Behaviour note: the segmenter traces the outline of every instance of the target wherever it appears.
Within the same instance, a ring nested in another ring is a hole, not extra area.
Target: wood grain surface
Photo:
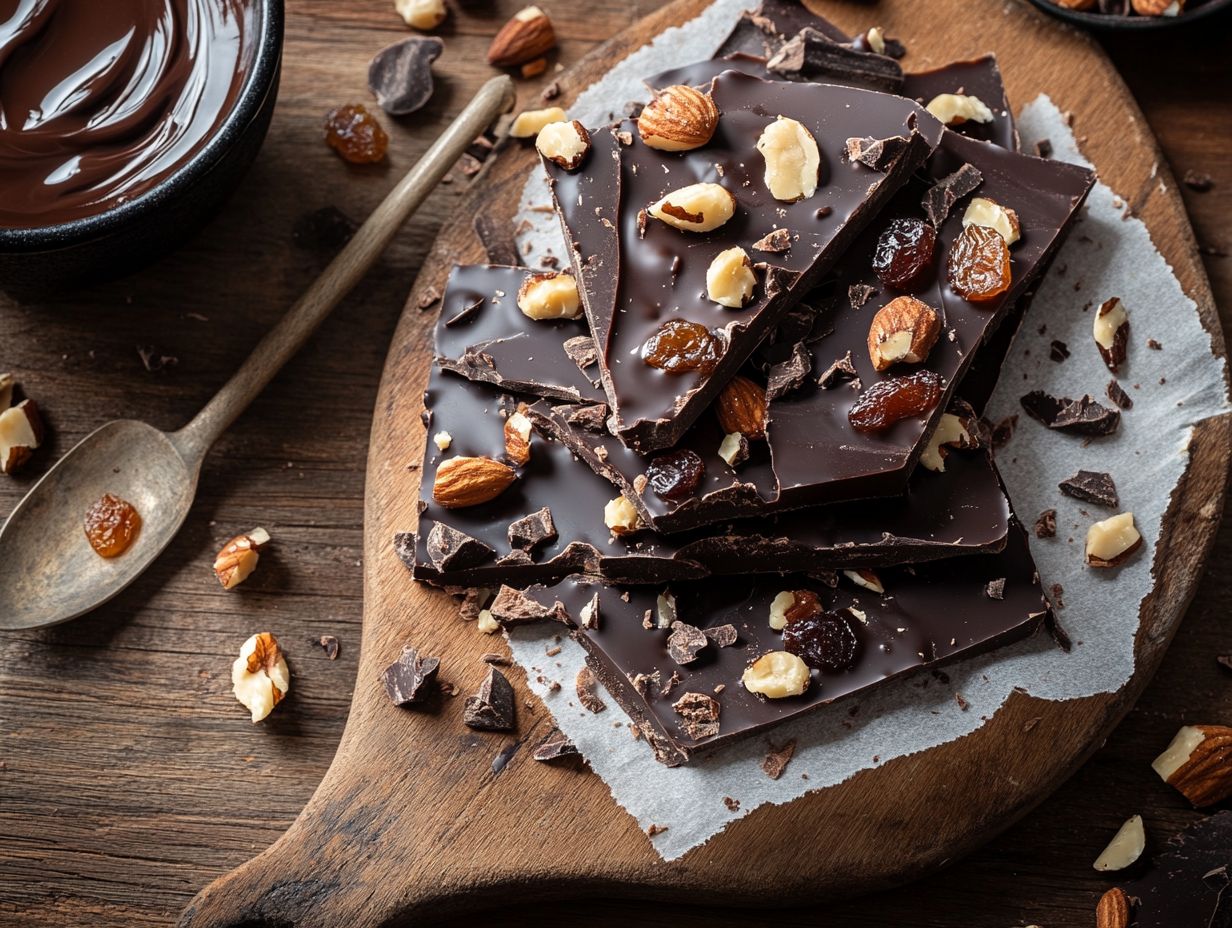
[[[206,466],[201,499],[184,531],[151,574],[104,611],[60,629],[0,637],[0,924],[167,925],[201,885],[273,842],[308,799],[337,746],[357,669],[363,475],[369,421],[385,351],[407,288],[438,224],[457,202],[461,181],[443,188],[358,292],[230,433]],[[515,5],[478,3],[450,20],[441,92],[426,111],[396,127],[392,165],[370,171],[348,170],[318,143],[321,110],[346,99],[362,99],[367,57],[404,31],[385,3],[291,2],[283,94],[269,143],[243,188],[215,223],[178,255],[134,278],[40,304],[0,303],[0,367],[12,368],[48,411],[56,433],[50,457],[107,417],[135,414],[167,428],[180,424],[207,398],[325,260],[324,253],[292,243],[291,232],[300,213],[332,202],[362,217],[489,72],[479,63],[487,38]],[[1157,782],[1146,764],[1181,721],[1219,721],[1232,717],[1232,688],[1212,658],[1232,646],[1219,624],[1228,592],[1226,576],[1212,569],[1156,682],[1110,741],[1055,797],[992,845],[925,883],[862,902],[825,908],[831,924],[874,925],[906,921],[926,925],[1005,924],[1086,925],[1101,882],[1088,865],[1118,822],[1133,811],[1142,811],[1158,839],[1192,818],[1181,800]],[[1191,167],[1213,174],[1217,186],[1207,194],[1186,194],[1200,242],[1228,249],[1232,178],[1223,155],[1232,92],[1211,28],[1182,38],[1124,40],[1111,48],[1178,172]],[[260,628],[273,631],[291,654],[293,693],[264,726],[252,727],[229,694],[228,665],[243,638]],[[218,589],[207,567],[222,539],[257,523],[271,529],[277,545],[248,584],[232,595]],[[750,915],[705,908],[615,903],[551,906],[553,913],[606,922],[746,924]],[[605,1],[578,18],[553,8],[566,64],[649,9]],[[1228,258],[1205,260],[1220,303],[1232,296]],[[136,345],[154,345],[180,362],[160,372],[145,372]],[[321,634],[338,634],[343,654],[332,664],[312,642]],[[541,921],[545,912],[504,903],[506,923]],[[814,924],[817,913],[804,908],[775,918],[782,924]],[[7,512],[20,493],[21,481],[0,488],[0,512]],[[1226,558],[1232,536],[1225,529],[1216,545],[1214,565]],[[1011,99],[1028,79],[1010,72]]]

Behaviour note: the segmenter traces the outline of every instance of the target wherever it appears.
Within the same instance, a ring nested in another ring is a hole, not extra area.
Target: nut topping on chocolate
[[[919,464],[929,470],[937,472],[945,472],[945,458],[950,447],[964,449],[976,447],[979,443],[971,434],[968,428],[968,421],[952,413],[943,413],[928,443],[920,454]]]
[[[742,375],[735,375],[723,389],[715,403],[714,409],[720,425],[725,433],[740,433],[750,441],[759,441],[765,437],[766,394],[757,383]]]
[[[1098,350],[1108,369],[1113,373],[1117,373],[1118,367],[1126,361],[1129,330],[1129,319],[1123,303],[1119,298],[1113,297],[1106,301],[1099,307],[1093,322],[1093,336]]]
[[[557,271],[529,275],[520,286],[516,302],[523,314],[535,320],[576,319],[582,315],[581,303],[576,282],[570,273]]]
[[[536,136],[535,145],[541,155],[567,171],[574,171],[581,166],[591,148],[591,140],[588,132],[579,121],[573,120],[547,124],[540,129]]]
[[[963,228],[974,225],[990,228],[997,232],[1005,241],[1010,246],[1019,240],[1021,233],[1020,223],[1015,211],[1003,206],[991,199],[983,197],[976,197],[971,200],[962,218]]]
[[[993,122],[993,112],[977,97],[968,95],[944,93],[934,97],[925,107],[931,114],[947,126],[957,126],[969,121],[981,123]]]
[[[846,569],[842,571],[843,575],[855,585],[881,595],[886,592],[883,583],[875,572],[866,568]]]
[[[634,532],[643,527],[641,517],[634,505],[622,494],[608,502],[604,508],[604,524],[617,536]]]
[[[518,408],[504,423],[503,430],[506,456],[516,466],[524,466],[529,462],[531,454],[531,438],[532,424],[525,412],[527,408],[523,402]]]
[[[736,468],[745,463],[750,455],[750,446],[747,438],[742,433],[732,432],[725,435],[718,449],[718,455],[729,467]]]
[[[782,253],[788,251],[791,246],[791,234],[786,228],[778,228],[768,233],[752,245],[754,250],[767,253]]]
[[[482,504],[493,500],[515,481],[517,475],[509,466],[484,456],[459,456],[443,461],[436,471],[432,492],[434,500],[445,508],[463,508]]]
[[[713,301],[726,307],[738,309],[743,307],[752,295],[756,282],[756,276],[752,268],[750,258],[743,248],[736,246],[722,251],[711,261],[706,273],[707,296]]]
[[[800,657],[785,651],[773,651],[759,657],[746,668],[740,680],[747,691],[775,699],[802,695],[808,687],[810,680],[809,668]]]
[[[1142,538],[1135,526],[1132,512],[1125,512],[1093,524],[1088,530],[1085,548],[1086,562],[1088,566],[1100,568],[1111,568],[1118,567],[1130,558],[1142,545]]]
[[[812,197],[816,191],[820,177],[820,156],[816,140],[805,126],[794,119],[778,116],[775,121],[765,128],[755,146],[765,160],[764,183],[776,200],[792,202]]]
[[[723,225],[735,214],[736,201],[732,194],[719,184],[706,182],[689,185],[669,193],[649,208],[649,215],[677,229],[694,232],[709,232]]]
[[[926,359],[940,333],[940,322],[937,313],[925,303],[911,296],[899,296],[881,308],[873,317],[867,339],[869,355],[875,369],[880,372],[897,363],[920,363]]]
[[[642,140],[649,147],[665,151],[683,151],[695,149],[708,143],[716,130],[720,113],[710,95],[685,85],[675,85],[664,88],[643,109],[637,119],[638,130]]]

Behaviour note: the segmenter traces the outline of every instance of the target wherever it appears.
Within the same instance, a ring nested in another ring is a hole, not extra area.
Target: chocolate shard
[[[598,694],[598,681],[590,667],[584,666],[578,672],[575,679],[575,690],[580,703],[588,711],[595,714],[605,711],[607,707],[605,702]]]
[[[381,108],[392,115],[406,115],[423,107],[433,95],[434,85],[431,66],[444,50],[444,41],[437,37],[415,36],[390,45],[376,54],[369,65],[368,85]]]
[[[771,780],[778,780],[785,771],[793,756],[796,746],[795,738],[778,747],[771,746],[761,764],[762,769]]]
[[[988,598],[996,600],[1004,600],[1005,596],[1005,586],[1006,582],[1005,578],[997,578],[988,582],[985,588],[985,594]]]
[[[1133,400],[1120,385],[1115,379],[1109,381],[1106,390],[1109,399],[1118,407],[1123,410],[1129,410],[1133,408]]]
[[[558,729],[554,729],[533,749],[532,758],[536,761],[547,762],[566,757],[579,756],[580,752],[569,738]]]
[[[824,389],[830,389],[844,382],[855,382],[858,390],[859,379],[853,363],[851,351],[847,351],[845,355],[831,364],[819,377],[818,384]]]
[[[339,641],[335,636],[329,635],[321,635],[318,640],[318,644],[324,649],[327,659],[332,661],[337,659],[340,651],[340,646]]]
[[[667,640],[668,655],[677,663],[681,665],[687,665],[695,661],[700,653],[709,645],[710,641],[703,631],[695,626],[679,621],[673,621],[671,625],[672,631]]]
[[[910,147],[910,140],[903,136],[892,136],[887,138],[857,137],[848,138],[842,155],[844,161],[862,164],[877,172],[885,173],[892,169],[897,162]]]
[[[1019,399],[1024,410],[1042,424],[1051,429],[1077,434],[1100,436],[1111,434],[1118,429],[1120,418],[1119,411],[1102,406],[1088,394],[1076,400],[1066,397],[1059,398],[1035,389]]]
[[[488,609],[494,619],[505,626],[515,626],[539,621],[550,620],[568,624],[569,620],[565,606],[558,601],[553,600],[551,605],[545,605],[525,592],[503,584]]]
[[[508,531],[509,544],[513,547],[530,552],[540,545],[554,541],[558,537],[550,509],[546,506],[510,524]]]
[[[387,694],[394,704],[400,706],[422,702],[431,691],[439,669],[439,658],[421,656],[415,648],[406,646],[397,660],[386,668],[381,677]]]
[[[788,251],[791,246],[791,235],[787,229],[779,228],[767,234],[752,245],[753,249],[758,251],[777,254]]]
[[[1055,362],[1062,362],[1070,357],[1070,352],[1066,344],[1062,341],[1054,339],[1050,344],[1050,359]]]
[[[948,217],[955,203],[960,199],[975,190],[983,181],[982,173],[969,163],[964,163],[960,168],[937,181],[925,194],[921,204],[929,220],[935,228],[939,228]]]
[[[488,673],[477,693],[465,699],[463,718],[464,724],[473,729],[487,731],[506,731],[514,729],[515,719],[514,691],[505,676],[494,667],[489,667]]]
[[[695,692],[685,692],[673,705],[673,709],[682,718],[681,727],[685,734],[694,741],[698,741],[716,736],[719,732],[720,726],[719,722],[721,707],[717,700],[706,694]]]
[[[566,413],[566,420],[571,424],[592,432],[603,433],[607,432],[606,425],[609,410],[606,404],[591,404],[591,405],[572,407]]]
[[[584,371],[597,363],[597,350],[592,336],[573,336],[563,343],[563,347],[566,354],[577,366],[580,370]]]
[[[464,621],[476,621],[490,596],[489,591],[476,588],[468,588],[464,591],[462,602],[459,608],[459,617]]]
[[[1115,509],[1119,507],[1118,494],[1112,477],[1109,473],[1080,470],[1075,474],[1059,483],[1059,489],[1065,494],[1076,499]]]
[[[705,628],[703,633],[712,640],[716,647],[720,648],[732,646],[738,641],[738,632],[735,626],[731,624],[724,624],[722,625]]]
[[[790,394],[803,386],[811,370],[811,353],[803,343],[796,343],[788,359],[772,366],[769,373],[765,396],[768,402]]]
[[[851,284],[848,288],[848,297],[852,310],[858,310],[863,307],[874,294],[878,293],[877,288],[867,283],[860,282]]]
[[[849,85],[896,94],[903,90],[903,70],[893,58],[838,43],[817,29],[806,27],[785,43],[766,63],[766,68],[773,73],[792,78],[801,78],[823,82],[827,79]]]
[[[1034,525],[1034,532],[1037,538],[1048,538],[1055,537],[1057,525],[1056,520],[1056,509],[1047,509],[1041,512]]]
[[[436,522],[430,531],[427,541],[427,551],[431,563],[442,573],[476,566],[486,561],[494,555],[495,551],[491,546],[440,522]]]

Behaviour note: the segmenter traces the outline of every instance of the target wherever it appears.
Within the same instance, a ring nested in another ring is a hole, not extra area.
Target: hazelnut
[[[765,184],[775,199],[791,202],[812,197],[818,186],[820,175],[820,156],[816,140],[805,126],[795,120],[780,116],[764,129],[756,144],[757,149],[765,159]]]
[[[564,110],[559,107],[551,107],[543,109],[523,111],[517,115],[510,126],[509,135],[514,138],[534,138],[545,127],[551,124],[567,121],[567,116]]]
[[[1128,314],[1122,301],[1117,297],[1112,297],[1101,304],[1093,321],[1093,336],[1102,359],[1111,372],[1116,373],[1120,364],[1124,363],[1127,357],[1129,326]]]
[[[675,596],[669,591],[665,591],[656,596],[655,627],[662,629],[672,628],[673,623],[677,621],[677,608]]]
[[[247,579],[255,569],[259,560],[259,552],[271,540],[267,531],[259,527],[247,533],[236,536],[226,543],[217,555],[213,567],[216,576],[223,588],[229,590],[234,588]]]
[[[741,681],[746,690],[774,699],[802,695],[809,685],[810,675],[808,667],[800,657],[785,651],[773,651],[761,656],[745,669]]]
[[[239,702],[249,709],[254,723],[264,720],[289,691],[290,676],[288,667],[277,642],[272,634],[266,632],[253,635],[241,647],[239,656],[233,664],[232,669],[233,692]]]
[[[44,437],[43,423],[37,407],[33,400],[27,399],[10,408],[0,408],[0,474],[14,474],[24,466],[40,446]],[[11,393],[11,385],[5,391]]]
[[[1126,820],[1107,846],[1094,862],[1094,869],[1105,872],[1122,870],[1134,864],[1140,857],[1145,849],[1146,838],[1142,819],[1140,815],[1135,815]]]
[[[433,441],[437,448],[442,452],[448,450],[452,443],[452,435],[447,431],[442,430],[434,435]]]
[[[1135,526],[1132,512],[1125,512],[1093,524],[1088,530],[1085,548],[1086,562],[1088,566],[1103,568],[1117,567],[1124,563],[1142,544],[1141,536]]]
[[[536,320],[575,319],[583,315],[579,292],[574,278],[568,272],[547,272],[529,275],[520,286],[517,298],[517,306],[527,317]]]
[[[641,516],[633,505],[623,494],[607,502],[604,508],[604,522],[614,535],[622,535],[636,531],[642,527]]]
[[[573,171],[580,167],[591,149],[591,140],[588,132],[578,120],[551,123],[541,128],[536,137],[535,146],[542,156],[568,171]]]
[[[997,232],[1005,241],[1008,246],[1020,240],[1020,225],[1016,212],[988,198],[975,197],[970,202],[962,218],[963,228],[973,225],[988,227]]]
[[[706,272],[707,294],[711,300],[721,305],[731,308],[741,308],[752,295],[756,280],[749,257],[743,248],[737,246],[721,251],[711,262]]]
[[[395,0],[395,8],[398,14],[403,18],[407,25],[415,29],[423,31],[431,30],[438,26],[446,17],[447,11],[443,0]]]
[[[865,35],[865,39],[870,49],[875,53],[881,55],[885,55],[886,51],[886,45],[883,30],[879,27],[869,27]]]
[[[734,215],[736,203],[733,195],[718,183],[697,183],[676,190],[668,194],[649,208],[649,215],[673,227],[684,231],[709,232],[723,225]]]
[[[530,447],[532,424],[525,412],[527,408],[525,404],[520,404],[518,408],[505,422],[503,430],[506,455],[512,463],[518,466],[524,466],[530,461]]]
[[[775,596],[771,603],[769,615],[769,626],[772,630],[781,631],[785,628],[787,613],[795,603],[795,593],[791,591],[782,591]]]
[[[643,109],[637,120],[637,127],[642,140],[649,147],[665,151],[683,151],[697,148],[709,142],[717,127],[720,113],[709,94],[685,85],[674,85],[663,89]]]
[[[906,295],[897,297],[880,309],[873,317],[867,338],[867,343],[870,359],[878,372],[883,371],[896,363],[919,363],[926,359],[940,333],[940,321],[937,313],[929,306],[916,298]]]
[[[867,569],[846,569],[842,571],[845,577],[859,587],[869,590],[880,595],[885,593],[884,585],[874,571]]]
[[[991,122],[994,118],[990,109],[977,97],[968,95],[944,93],[936,96],[927,104],[926,110],[948,127],[960,125],[968,121],[983,123]]]
[[[919,460],[920,465],[934,472],[945,472],[944,460],[949,447],[966,448],[975,447],[977,443],[968,430],[966,420],[952,413],[943,413],[929,441],[921,453]]]

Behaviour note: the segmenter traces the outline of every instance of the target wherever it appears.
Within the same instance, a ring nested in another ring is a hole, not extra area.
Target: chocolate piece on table
[[[431,690],[435,682],[439,668],[439,659],[432,657],[422,657],[414,647],[405,647],[399,658],[384,671],[382,679],[387,695],[394,704],[399,706],[422,702]]]
[[[473,729],[488,731],[505,731],[514,729],[515,715],[514,696],[512,688],[507,679],[494,667],[489,667],[488,673],[477,693],[465,699],[463,718],[464,724]]]
[[[1033,418],[1052,430],[1091,436],[1104,436],[1114,433],[1119,426],[1120,412],[1101,405],[1088,395],[1075,400],[1068,397],[1055,397],[1041,390],[1033,390],[1020,398],[1021,407]]]
[[[666,764],[685,763],[695,751],[723,744],[786,721],[834,700],[867,691],[894,677],[984,652],[1032,634],[1048,609],[1021,527],[1015,526],[1005,552],[877,571],[885,594],[842,580],[836,589],[801,575],[718,578],[672,585],[679,620],[702,629],[731,624],[739,630],[739,641],[730,647],[709,647],[688,665],[679,665],[668,653],[669,628],[642,628],[641,615],[655,607],[660,587],[628,587],[622,597],[603,587],[606,619],[601,629],[577,629],[573,635],[587,650],[587,661],[605,687],[635,722]],[[851,609],[851,628],[857,643],[851,668],[840,673],[814,669],[803,695],[783,698],[765,698],[748,691],[740,681],[748,663],[763,654],[784,649],[784,637],[768,625],[771,602],[783,591],[813,591],[825,610]],[[720,710],[718,734],[690,737],[688,721],[673,708],[681,693],[713,694]],[[528,589],[527,595],[562,602],[572,617],[592,598],[596,582],[572,577],[553,587]],[[669,678],[675,672],[680,680],[667,697],[644,681]],[[1002,599],[989,598],[985,592],[991,582],[1003,580]]]
[[[1115,509],[1119,507],[1119,499],[1113,479],[1109,473],[1080,470],[1075,474],[1059,483],[1059,489],[1066,495],[1079,500]]]
[[[1113,379],[1109,381],[1106,390],[1107,396],[1116,406],[1123,410],[1129,410],[1133,408],[1133,400],[1120,385],[1117,380]]]
[[[599,358],[600,371],[612,410],[615,431],[625,443],[649,451],[672,446],[775,325],[784,312],[818,280],[937,144],[941,125],[919,106],[897,97],[837,86],[768,82],[736,72],[725,72],[713,80],[711,94],[722,115],[710,143],[686,152],[663,152],[644,145],[632,120],[615,129],[592,131],[592,149],[586,163],[574,174],[544,160]],[[821,158],[820,181],[813,195],[791,202],[775,199],[766,188],[765,161],[754,145],[774,118],[769,112],[800,121],[817,142]],[[734,310],[707,298],[708,267],[719,253],[738,246],[747,252],[763,236],[779,226],[793,232],[793,248],[758,264],[755,289],[747,305]],[[647,217],[645,211],[671,193],[698,183],[719,184],[734,203],[734,216],[709,232],[686,231]],[[843,164],[839,156],[848,137],[907,137],[911,144],[887,175],[859,164]],[[708,342],[694,359],[670,344],[689,326],[699,331],[693,340]],[[663,350],[658,362],[677,371],[671,374],[642,360],[656,339]],[[817,216],[820,206],[830,207],[827,216]]]
[[[1122,886],[1127,895],[1135,899],[1134,914],[1136,928],[1171,928],[1175,926],[1201,926],[1205,928],[1224,928],[1232,914],[1232,831],[1232,811],[1222,811],[1203,818],[1167,843],[1144,875]]]
[[[532,759],[543,762],[555,760],[564,757],[578,756],[581,754],[570,739],[557,729],[553,729],[533,750]]]

